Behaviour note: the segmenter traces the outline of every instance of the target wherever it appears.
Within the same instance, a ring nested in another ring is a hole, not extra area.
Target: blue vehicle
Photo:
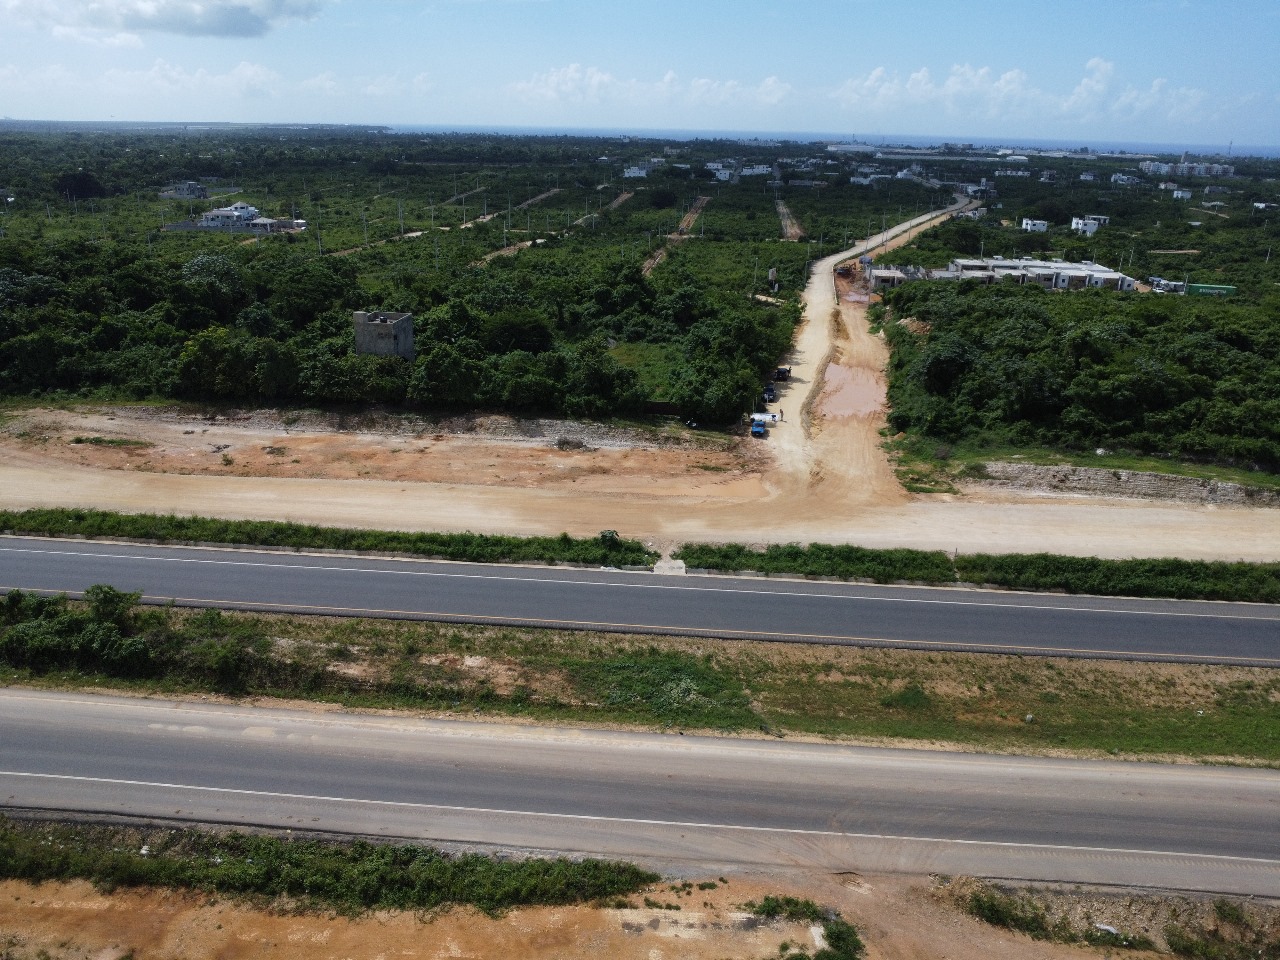
[[[750,432],[752,437],[766,437],[766,428],[764,422],[758,420],[754,420],[751,425]]]

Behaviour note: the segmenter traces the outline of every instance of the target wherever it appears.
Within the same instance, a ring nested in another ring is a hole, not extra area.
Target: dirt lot
[[[925,877],[839,875],[768,877],[734,874],[722,885],[717,876],[689,875],[696,888],[688,895],[677,895],[664,883],[648,894],[657,902],[679,904],[680,910],[646,909],[541,908],[515,911],[495,920],[464,908],[430,916],[383,914],[357,919],[271,913],[204,896],[132,891],[105,896],[86,883],[33,885],[0,882],[0,957],[64,960],[146,960],[181,957],[187,960],[254,958],[450,958],[561,960],[607,956],[623,960],[753,960],[778,955],[782,942],[814,949],[813,933],[807,925],[781,922],[759,924],[741,912],[741,904],[773,893],[806,897],[839,910],[860,929],[870,960],[1064,960],[1108,955],[1101,949],[1041,942],[984,924],[963,914]],[[1132,930],[1157,909],[1135,914],[1130,897],[1097,897],[1089,899],[1089,916]],[[698,882],[716,883],[715,890],[697,890]],[[1125,952],[1138,959],[1153,954]]]

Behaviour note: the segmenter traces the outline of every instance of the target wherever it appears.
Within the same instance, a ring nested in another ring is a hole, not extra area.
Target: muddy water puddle
[[[885,402],[885,387],[875,373],[863,367],[845,367],[832,363],[827,366],[824,377],[825,383],[818,405],[819,414],[829,417],[866,416],[881,412]]]

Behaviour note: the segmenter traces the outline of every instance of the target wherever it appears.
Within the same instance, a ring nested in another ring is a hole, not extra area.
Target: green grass
[[[686,544],[673,554],[691,567],[733,572],[746,570],[777,574],[870,580],[881,583],[908,582],[945,585],[963,582],[1030,591],[1061,591],[1076,594],[1280,603],[1280,563],[1257,563],[1185,560],[1177,558],[1109,559],[1043,554],[957,554],[954,558],[943,552],[825,545],[771,545],[760,551],[737,544],[720,545]]]
[[[667,401],[673,376],[679,365],[679,347],[675,345],[644,342],[620,343],[608,352],[621,365],[635,371],[647,395],[655,401]]]
[[[213,692],[332,702],[355,708],[426,710],[457,716],[519,717],[555,724],[620,724],[636,728],[796,734],[835,739],[946,742],[984,750],[1161,758],[1170,756],[1280,766],[1280,672],[1253,668],[1087,661],[697,639],[632,637],[597,633],[335,618],[241,614],[132,606],[132,595],[95,587],[88,604],[12,593],[0,604],[0,682],[49,688],[116,689],[154,693]]]
[[[310,840],[235,833],[218,834],[186,829],[140,829],[0,819],[0,877],[33,882],[88,880],[104,890],[146,886],[189,890],[262,899],[283,905],[355,915],[372,910],[428,910],[467,904],[492,915],[519,906],[579,904],[627,895],[658,881],[659,876],[627,863],[596,860],[541,859],[503,860],[481,855],[450,855],[428,847],[404,844]]]
[[[241,521],[170,515],[113,513],[108,511],[51,508],[22,511],[0,511],[0,530],[48,536],[122,537],[170,542],[204,542],[242,545],[405,553],[467,562],[573,562],[594,565],[651,565],[659,556],[637,541],[620,538],[614,531],[603,531],[594,538],[494,536],[468,533],[455,534],[357,530],[273,521]]]

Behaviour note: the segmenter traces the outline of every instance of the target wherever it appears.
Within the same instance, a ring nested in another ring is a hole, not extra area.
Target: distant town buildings
[[[1142,161],[1138,166],[1141,171],[1148,174],[1207,177],[1231,177],[1235,175],[1235,169],[1233,165],[1226,164],[1190,162],[1168,163],[1156,161]]]

